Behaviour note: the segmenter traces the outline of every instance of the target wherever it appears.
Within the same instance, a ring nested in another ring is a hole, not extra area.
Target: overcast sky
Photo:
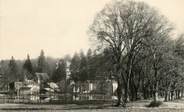
[[[90,46],[90,42],[89,42],[87,33],[88,27],[91,24],[94,17],[97,12],[100,11],[109,0],[0,0],[0,59],[10,59],[11,56],[13,56],[17,59],[25,59],[28,52],[32,58],[36,58],[40,54],[40,50],[44,49],[46,55],[49,56],[58,58],[63,56],[67,54],[72,54],[75,52],[79,52],[82,48],[85,52]],[[175,25],[178,32],[184,32],[184,0],[143,0],[151,6],[155,7],[168,17],[171,22]]]

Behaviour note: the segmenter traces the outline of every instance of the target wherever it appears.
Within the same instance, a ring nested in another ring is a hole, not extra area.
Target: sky
[[[0,59],[10,59],[11,55],[16,59],[25,59],[27,54],[29,54],[31,58],[35,58],[39,56],[41,49],[45,50],[45,55],[57,58],[63,57],[64,55],[68,54],[72,55],[73,53],[78,52],[82,49],[85,51],[92,46],[87,33],[89,26],[92,22],[95,15],[98,12],[103,8],[105,4],[111,0],[0,0]],[[163,14],[173,23],[176,28],[178,32],[184,32],[184,0],[134,0],[137,1],[144,1],[150,5],[158,9]]]

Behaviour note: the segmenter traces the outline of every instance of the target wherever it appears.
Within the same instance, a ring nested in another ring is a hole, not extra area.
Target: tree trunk
[[[138,89],[136,87],[133,94],[133,100],[131,101],[136,101],[138,98]]]
[[[180,90],[177,90],[177,94],[175,95],[177,95],[177,99],[180,99]]]
[[[129,86],[129,82],[130,82],[128,77],[127,82],[126,86],[125,84],[125,88],[124,101],[125,105],[128,101],[128,96]]]
[[[117,82],[118,82],[117,85],[118,83],[117,87],[118,85],[117,89],[117,93],[118,101],[116,105],[116,106],[120,106],[121,102],[122,94],[122,82],[120,80],[119,78]]]
[[[184,91],[182,88],[181,93],[181,99],[183,97]]]
[[[131,76],[130,81],[131,79],[130,84],[130,101],[134,101],[135,99],[135,91],[136,93],[135,88],[133,80],[133,76],[132,78]]]
[[[157,101],[158,99],[158,82],[157,80],[155,85],[154,92],[154,101]]]
[[[171,92],[170,90],[168,95],[170,96],[168,97],[169,99],[167,100],[171,101]]]
[[[155,98],[153,98],[155,102],[158,100],[158,87],[157,74],[158,72],[155,64],[154,71],[155,72],[154,75],[155,80],[154,89],[154,93],[153,91],[154,95],[152,96]]]
[[[171,91],[171,101],[175,100],[174,99],[174,91]]]
[[[175,99],[178,99],[178,90],[175,90]]]
[[[127,81],[125,85],[125,89],[124,100],[125,105],[128,101],[129,93],[130,77],[132,73],[132,67],[133,61],[132,63],[133,59],[132,61],[132,55],[130,55],[129,58],[127,65],[127,78],[126,76]]]
[[[165,95],[164,101],[167,102],[168,100],[168,94],[169,96],[168,92],[169,94],[168,90],[166,90],[164,95]]]

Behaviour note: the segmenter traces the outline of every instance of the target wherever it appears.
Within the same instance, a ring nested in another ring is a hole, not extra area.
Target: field
[[[119,107],[112,107],[112,105],[77,105],[73,104],[63,105],[44,105],[26,104],[0,104],[0,112],[37,112],[184,112],[184,101],[182,100],[178,101],[172,102],[164,102],[160,107],[156,108],[148,108],[144,106],[150,102],[148,101],[142,101],[130,103],[128,103],[127,108]]]

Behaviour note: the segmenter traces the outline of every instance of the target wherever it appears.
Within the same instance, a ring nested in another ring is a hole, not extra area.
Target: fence
[[[89,103],[91,104],[96,103],[94,104],[101,103],[109,103],[114,101],[111,96],[103,94],[89,93],[49,93],[45,94],[33,94],[19,95],[19,96],[14,94],[14,95],[5,94],[0,96],[0,103],[25,103],[40,104],[44,103],[55,104],[83,104]]]

